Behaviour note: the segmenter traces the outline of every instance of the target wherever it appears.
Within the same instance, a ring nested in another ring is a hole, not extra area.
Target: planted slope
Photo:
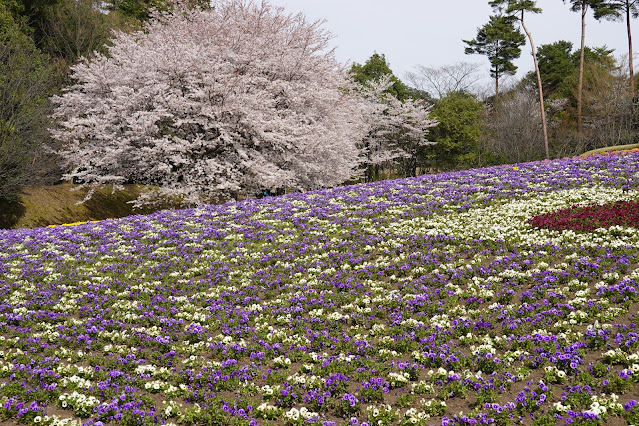
[[[526,222],[533,217],[574,205],[636,200],[639,183],[638,153],[597,157],[458,172],[187,210],[74,226],[0,232],[0,416],[6,420],[55,424],[61,419],[119,424],[308,424],[411,424],[513,424],[531,419],[555,422],[638,423],[635,401],[639,398],[639,333],[637,329],[639,236],[634,228],[598,229],[591,233],[538,229]]]

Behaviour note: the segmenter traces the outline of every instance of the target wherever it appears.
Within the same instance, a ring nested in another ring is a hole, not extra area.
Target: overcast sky
[[[302,12],[313,20],[326,19],[325,27],[335,36],[333,43],[338,61],[363,63],[375,52],[384,54],[396,76],[405,81],[405,72],[412,70],[415,65],[436,66],[451,64],[461,61],[481,64],[486,83],[490,85],[488,60],[482,55],[465,55],[463,39],[469,40],[475,38],[478,28],[486,23],[492,11],[487,0],[393,0],[268,0],[273,4],[284,6],[289,12]],[[543,9],[543,13],[538,15],[527,14],[527,25],[537,46],[561,40],[571,41],[576,49],[580,46],[580,14],[570,11],[569,6],[560,0],[538,0],[537,5]],[[586,45],[596,47],[605,45],[615,49],[615,55],[627,53],[628,46],[625,23],[619,22],[596,21],[589,12],[586,30]],[[522,56],[515,63],[519,68],[517,76],[521,77],[534,68],[528,43],[522,50]],[[632,23],[634,32],[638,25],[638,20]]]

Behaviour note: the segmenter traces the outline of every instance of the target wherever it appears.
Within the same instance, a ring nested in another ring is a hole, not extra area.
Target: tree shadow
[[[24,215],[26,211],[26,209],[23,203],[19,201],[11,201],[0,197],[0,229],[10,229],[14,227]]]
[[[177,207],[168,202],[165,204],[135,208],[132,203],[139,196],[140,190],[132,188],[122,191],[112,191],[108,188],[100,188],[86,201],[83,203],[87,210],[89,220],[100,220],[120,218],[132,215],[149,214],[161,209],[173,209]]]
[[[139,213],[139,211],[134,211],[133,207],[129,202],[134,198],[120,192],[102,191],[98,190],[93,194],[91,198],[84,202],[84,204],[89,214],[90,220],[101,220],[125,217],[130,215]]]

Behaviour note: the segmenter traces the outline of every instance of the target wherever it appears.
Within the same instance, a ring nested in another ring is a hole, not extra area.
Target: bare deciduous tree
[[[540,111],[536,92],[520,87],[502,95],[501,99],[488,113],[486,122],[487,132],[484,136],[483,145],[484,149],[494,153],[503,161],[507,163],[516,163],[536,160],[544,158],[544,152],[543,137],[541,131]]]
[[[435,96],[440,99],[443,98],[452,92],[459,92],[474,93],[476,90],[476,85],[481,79],[480,70],[480,66],[476,64],[465,62],[458,62],[451,65],[446,65],[438,67],[430,67],[422,65],[415,65],[415,70],[406,73],[405,77],[410,84],[417,89],[425,91]]]
[[[627,90],[628,84],[628,76],[625,71],[628,60],[627,54],[617,59],[615,68],[610,72],[597,64],[586,64],[586,69],[583,92],[583,109],[584,131],[588,135],[585,139],[586,145],[581,148],[585,151],[610,146],[627,144],[634,142],[632,103],[633,99],[632,94]]]

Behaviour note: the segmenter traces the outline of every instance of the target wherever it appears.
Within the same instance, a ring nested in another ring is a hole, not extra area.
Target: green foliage
[[[428,400],[423,404],[423,408],[425,413],[431,416],[440,416],[446,413],[447,407],[445,401],[433,400]]]
[[[490,403],[496,402],[499,396],[496,391],[492,390],[483,390],[477,394],[477,406],[482,408],[485,404]]]
[[[368,417],[369,423],[373,425],[384,426],[388,426],[394,424],[398,418],[398,413],[392,410],[392,408],[388,405],[382,405],[381,409],[375,408],[368,408]]]
[[[428,147],[428,157],[440,168],[469,167],[474,166],[477,156],[477,145],[480,137],[483,124],[483,104],[472,95],[454,91],[434,104],[431,114],[439,123],[431,131],[431,139],[438,144]]]
[[[20,18],[22,17],[24,9],[24,2],[17,0],[0,0],[0,8],[11,14],[11,15],[15,22],[16,20],[20,22],[24,20]]]
[[[384,402],[384,394],[382,389],[376,388],[365,388],[360,391],[361,398],[366,402]]]
[[[609,394],[613,393],[616,394],[622,394],[626,392],[632,388],[632,382],[629,380],[621,378],[615,371],[610,377],[607,384],[603,385],[603,391]]]
[[[0,3],[4,3],[5,7],[12,15],[15,22],[19,24],[21,31],[32,38],[38,48],[43,37],[42,24],[44,21],[44,10],[56,4],[59,0],[0,0]]]
[[[166,0],[113,0],[108,3],[108,9],[112,11],[117,11],[127,18],[134,21],[141,22],[149,21],[148,20],[153,9],[164,11],[169,10],[170,2]]]
[[[138,26],[142,25],[150,19],[153,11],[167,12],[172,9],[174,2],[171,0],[107,0],[103,3],[106,10],[113,12],[117,12],[130,22]],[[211,7],[211,2],[204,0],[186,0],[190,7],[198,7],[206,9]]]
[[[592,367],[592,373],[594,377],[601,378],[606,376],[608,372],[609,368],[608,366],[600,362],[596,362]]]
[[[385,92],[394,96],[401,101],[409,98],[413,92],[402,82],[394,74],[387,62],[384,54],[374,53],[366,62],[364,65],[354,63],[351,68],[350,73],[354,81],[365,86],[371,81],[376,81],[385,76],[390,76],[392,84]],[[420,94],[420,98],[425,95]]]
[[[519,30],[515,28],[513,18],[505,16],[493,15],[487,24],[478,29],[476,38],[472,40],[462,40],[468,45],[465,49],[465,54],[479,54],[487,56],[491,65],[490,74],[496,81],[496,92],[498,92],[498,79],[504,75],[514,75],[518,68],[511,62],[515,59],[519,58],[521,51],[521,46],[525,44],[525,37]]]
[[[570,94],[566,92],[564,82],[569,77],[576,72],[576,67],[571,53],[573,45],[570,41],[561,40],[554,43],[542,45],[538,49],[537,54],[543,90],[546,97],[566,97]]]
[[[435,103],[435,98],[429,93],[427,91],[418,89],[413,87],[407,86],[407,92],[408,98],[417,100],[420,99],[426,102],[426,104],[431,105]]]
[[[624,410],[622,414],[624,419],[626,420],[627,424],[639,424],[639,406],[635,405],[626,410]]]
[[[399,394],[397,400],[397,406],[401,408],[403,408],[408,407],[412,405],[414,400],[414,396],[410,394]]]
[[[614,49],[610,49],[605,46],[591,48],[586,46],[584,50],[584,59],[585,63],[589,63],[597,65],[602,67],[610,71],[614,70],[615,64],[615,59],[613,55]],[[577,67],[579,60],[579,52],[577,51],[572,54],[572,59]]]
[[[584,50],[584,90],[588,86],[592,87],[595,86],[604,79],[611,77],[611,72],[614,68],[615,61],[612,55],[612,50],[608,49],[605,47],[592,48],[586,47]],[[559,89],[559,93],[570,99],[574,105],[576,102],[575,98],[578,82],[579,51],[575,51],[571,56],[572,61],[574,65],[573,72],[566,77],[562,82]]]
[[[103,3],[96,0],[58,0],[58,2],[45,8],[42,13],[42,19],[41,26],[42,38],[39,46],[52,57],[64,59],[68,65],[77,62],[81,56],[89,56],[95,52],[105,53],[105,46],[111,35],[111,29],[122,25],[117,23],[118,15],[113,13],[107,14],[101,12],[98,7]]]
[[[41,142],[46,136],[46,103],[48,75],[50,69],[46,61],[46,57],[37,50],[33,42],[20,28],[13,16],[3,3],[0,3],[0,198],[14,199],[26,179],[30,163]]]
[[[533,425],[536,426],[553,426],[557,424],[556,419],[551,415],[547,413],[545,413],[538,416],[533,419]]]
[[[537,52],[540,72],[545,99],[556,99],[569,98],[573,103],[578,79],[578,71],[580,56],[580,50],[572,51],[573,45],[570,41],[561,40],[553,43],[541,45]],[[584,79],[588,80],[588,74],[597,70],[608,74],[615,69],[615,60],[612,54],[614,50],[604,47],[586,47],[584,51],[584,58],[586,66]],[[531,86],[534,79],[534,73],[529,73],[526,77],[527,85]]]
[[[590,6],[596,14],[600,8],[603,8],[603,0],[561,0],[565,3],[569,3],[571,11],[580,13],[588,9]]]

